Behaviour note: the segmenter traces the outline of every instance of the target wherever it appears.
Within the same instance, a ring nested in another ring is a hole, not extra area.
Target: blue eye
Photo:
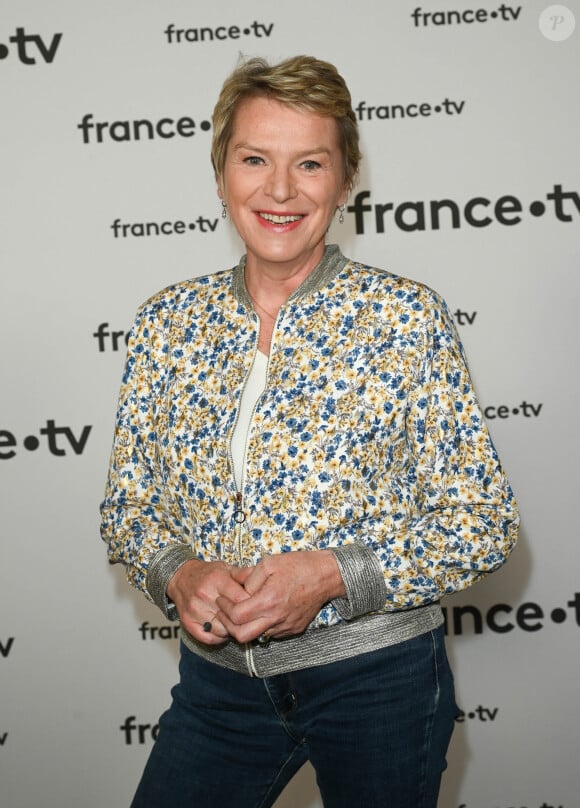
[[[255,156],[250,156],[245,158],[244,159],[243,163],[244,162],[251,165],[259,165],[263,163],[263,161],[261,157]]]
[[[314,169],[320,168],[320,164],[316,161],[312,160],[307,160],[302,163],[302,164],[305,169],[309,171],[316,170]]]

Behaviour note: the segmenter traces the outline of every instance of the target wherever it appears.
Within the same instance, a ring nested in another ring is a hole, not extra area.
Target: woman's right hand
[[[191,559],[181,566],[170,580],[167,589],[167,595],[176,607],[182,624],[186,631],[197,640],[208,645],[222,644],[228,637],[228,631],[216,616],[219,611],[216,602],[218,598],[224,596],[236,604],[250,597],[242,585],[232,576],[238,569],[223,562],[207,562],[196,559]],[[203,625],[211,624],[210,630],[204,630]]]

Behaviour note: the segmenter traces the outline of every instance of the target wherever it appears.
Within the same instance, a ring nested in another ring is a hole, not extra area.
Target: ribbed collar
[[[337,244],[326,245],[323,257],[308,276],[289,298],[289,301],[297,301],[328,284],[346,265],[349,261],[342,254]],[[237,300],[249,309],[253,309],[253,305],[245,284],[244,271],[246,263],[246,255],[244,255],[235,269],[232,282],[232,291]]]

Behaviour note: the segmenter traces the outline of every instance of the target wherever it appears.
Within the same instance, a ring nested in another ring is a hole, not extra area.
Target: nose
[[[290,167],[278,165],[272,167],[265,189],[266,194],[272,197],[273,200],[279,203],[296,197],[297,193],[295,180]]]

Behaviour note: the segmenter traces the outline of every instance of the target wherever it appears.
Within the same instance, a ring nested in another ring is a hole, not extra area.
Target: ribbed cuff
[[[387,592],[382,568],[374,552],[369,548],[361,544],[354,543],[336,547],[329,548],[335,556],[342,576],[347,596],[333,599],[333,604],[342,618],[348,620],[377,610],[383,607],[387,596]]]
[[[166,548],[155,555],[149,565],[146,580],[146,589],[154,602],[169,620],[178,620],[178,615],[176,607],[167,597],[166,591],[169,581],[181,566],[190,560],[197,557],[188,545],[178,544]]]

